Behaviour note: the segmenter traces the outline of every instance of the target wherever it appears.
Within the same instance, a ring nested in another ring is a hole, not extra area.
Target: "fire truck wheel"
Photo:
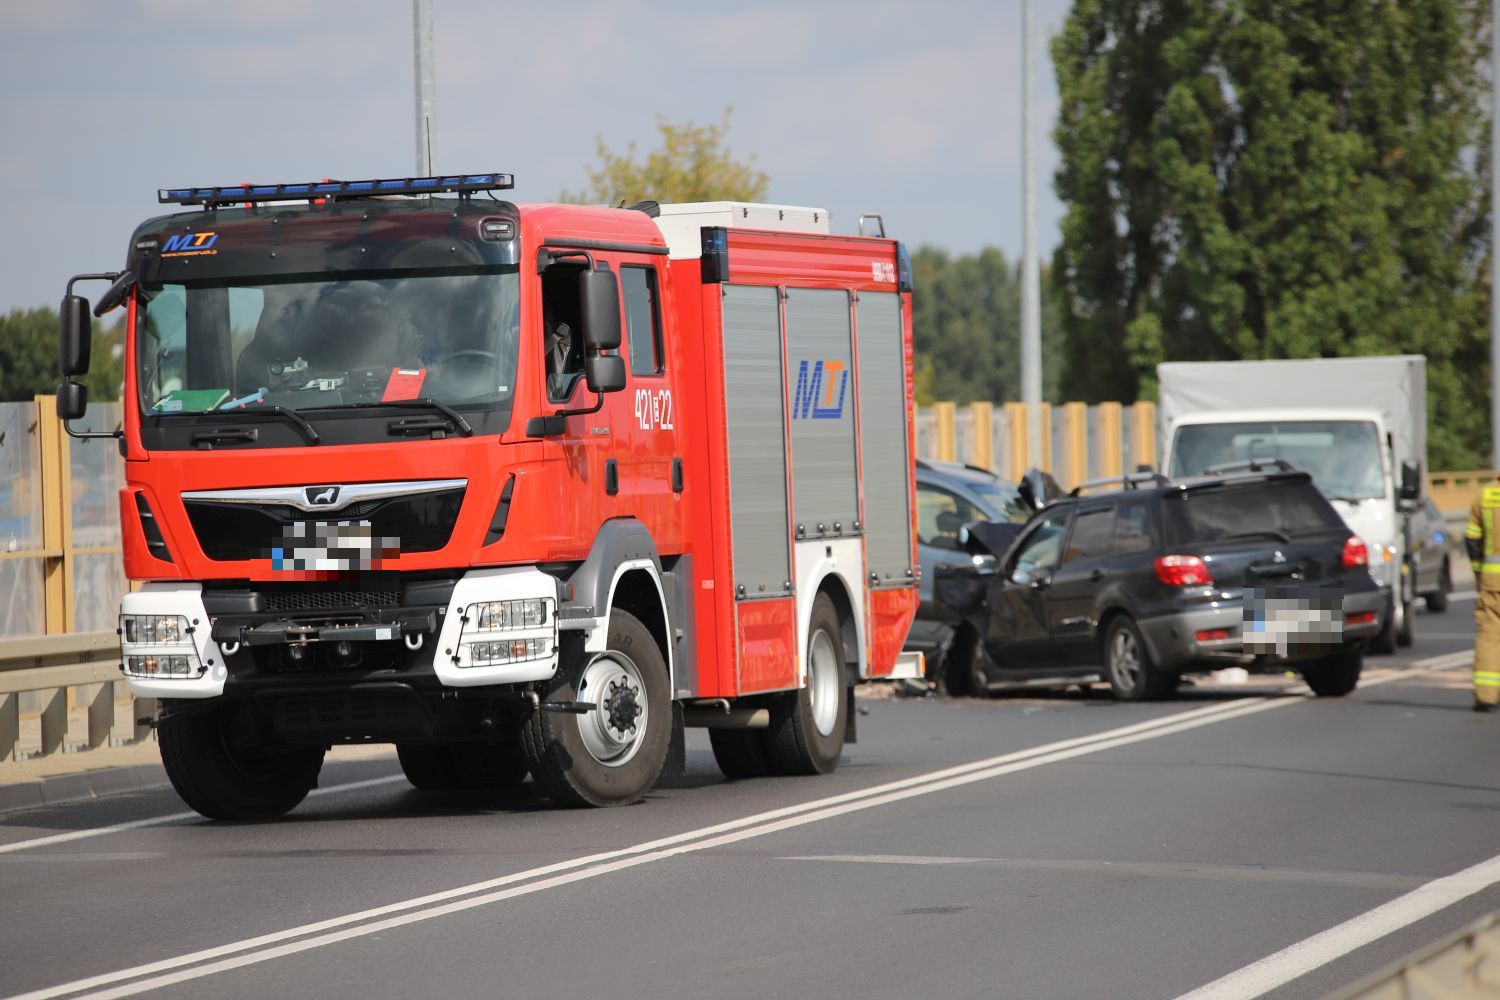
[[[814,603],[810,620],[807,660],[807,685],[800,690],[780,695],[772,709],[767,743],[772,765],[781,774],[819,774],[831,772],[836,767],[843,748],[846,725],[847,702],[839,618],[831,600],[821,594]]]
[[[298,805],[315,785],[325,756],[322,748],[269,751],[240,745],[233,739],[234,717],[231,709],[173,711],[169,702],[157,728],[161,758],[170,782],[187,805],[204,816],[218,820],[258,821],[278,818]]]
[[[672,726],[672,710],[667,668],[661,652],[649,630],[631,614],[617,608],[610,613],[607,652],[587,654],[578,638],[565,635],[557,673],[542,697],[543,703],[589,705],[584,712],[533,710],[522,727],[522,743],[534,778],[542,790],[562,805],[611,806],[637,802],[651,790],[666,762]]]
[[[741,779],[763,777],[773,773],[766,745],[766,734],[764,730],[709,729],[709,738],[714,757],[719,767],[728,779]]]
[[[509,789],[521,785],[529,772],[529,766],[517,741],[511,744],[491,745],[472,743],[446,744],[402,744],[397,747],[398,756],[403,772],[414,787],[425,790],[458,788],[481,789]]]

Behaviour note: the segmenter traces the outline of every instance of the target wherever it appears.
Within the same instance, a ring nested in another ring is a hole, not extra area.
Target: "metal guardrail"
[[[66,749],[69,730],[70,691],[86,711],[86,734],[78,747],[91,749],[109,745],[113,736],[120,736],[125,743],[149,737],[150,728],[139,724],[137,716],[154,714],[154,705],[147,698],[133,701],[127,726],[116,725],[116,684],[124,685],[119,672],[119,638],[114,632],[93,632],[14,639],[0,642],[0,763],[15,756],[21,742],[23,713],[29,719],[31,711],[23,712],[23,700],[40,705],[36,713],[40,728],[39,753],[44,756]]]
[[[1464,929],[1336,995],[1336,1000],[1474,1000],[1478,998],[1500,998],[1500,913],[1492,915]]]

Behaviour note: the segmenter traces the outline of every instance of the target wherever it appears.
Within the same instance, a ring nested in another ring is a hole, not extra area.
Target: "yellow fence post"
[[[1041,430],[1041,454],[1039,462],[1033,463],[1045,472],[1052,473],[1054,460],[1053,453],[1051,403],[1042,402],[1039,406],[1039,410]]]
[[[1017,482],[1028,466],[1029,452],[1029,440],[1027,415],[1027,406],[1023,403],[1012,402],[1004,404],[1007,420],[1007,446],[1003,474],[1006,478]]]
[[[44,559],[44,618],[46,634],[68,633],[75,630],[75,605],[73,579],[72,497],[70,440],[56,414],[56,401],[54,396],[36,396],[42,485],[42,515]]]
[[[1107,402],[1099,404],[1097,409],[1099,421],[1096,440],[1100,449],[1100,472],[1103,477],[1112,478],[1121,476],[1123,471],[1122,407],[1119,402]]]
[[[1155,468],[1157,462],[1155,429],[1156,417],[1156,404],[1149,401],[1137,401],[1132,408],[1132,428],[1131,449],[1132,461],[1137,466],[1145,465]]]
[[[993,404],[989,402],[975,402],[970,407],[973,424],[973,445],[971,459],[973,464],[991,471],[995,470],[993,430]]]
[[[1064,403],[1064,429],[1065,457],[1061,469],[1060,485],[1067,490],[1087,479],[1088,469],[1087,438],[1087,405],[1081,402]]]
[[[937,402],[932,405],[935,420],[937,453],[937,458],[942,461],[954,461],[956,452],[956,421],[955,404],[951,402]]]

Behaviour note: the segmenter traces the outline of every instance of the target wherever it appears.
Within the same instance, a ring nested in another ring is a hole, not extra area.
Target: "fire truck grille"
[[[309,589],[289,591],[262,591],[263,606],[266,611],[279,612],[392,607],[401,605],[400,591],[338,591]]]
[[[201,547],[210,559],[224,561],[269,559],[273,549],[278,548],[294,521],[315,522],[368,521],[373,537],[396,539],[399,553],[431,552],[443,548],[449,542],[463,502],[465,489],[455,489],[358,502],[342,510],[313,513],[278,504],[224,503],[199,500],[184,500],[184,508]]]

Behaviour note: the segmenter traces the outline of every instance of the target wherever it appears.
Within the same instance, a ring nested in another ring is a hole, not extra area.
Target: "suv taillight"
[[[1367,547],[1363,540],[1355,536],[1350,536],[1346,540],[1343,548],[1341,562],[1345,569],[1368,566],[1369,559]]]
[[[1155,572],[1161,582],[1169,586],[1207,586],[1213,584],[1213,579],[1204,560],[1195,555],[1165,555],[1156,558],[1154,562]]]

